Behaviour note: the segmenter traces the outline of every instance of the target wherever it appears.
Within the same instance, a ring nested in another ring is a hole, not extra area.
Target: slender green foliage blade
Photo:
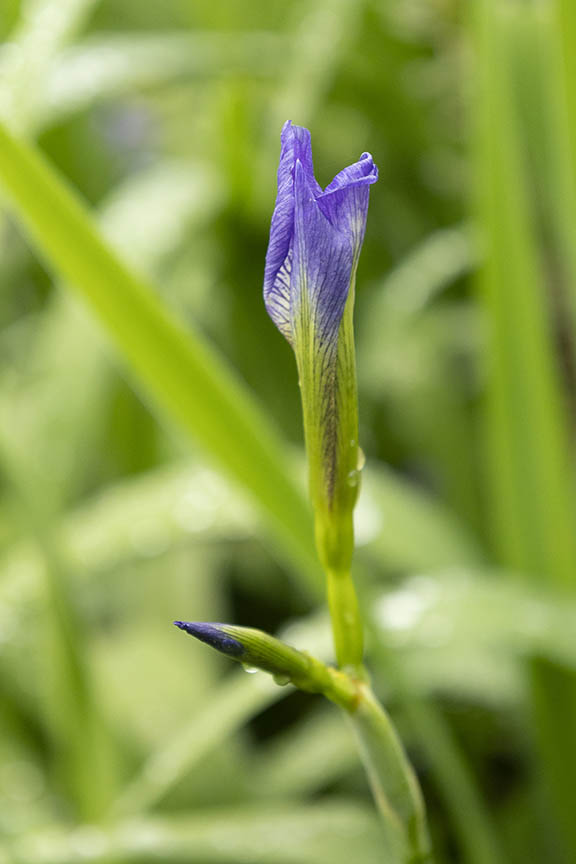
[[[565,407],[562,400],[550,324],[550,311],[546,304],[542,266],[533,230],[520,141],[517,112],[506,51],[507,28],[491,0],[481,0],[477,17],[479,85],[476,107],[478,206],[486,258],[481,277],[480,301],[484,309],[488,331],[488,355],[486,413],[493,530],[500,559],[507,566],[541,576],[558,585],[573,585],[576,578],[576,537],[574,531],[574,511]]]
[[[132,273],[105,243],[79,199],[34,148],[11,135],[5,127],[0,127],[0,178],[4,192],[32,240],[47,263],[83,297],[106,330],[134,381],[158,410],[199,442],[226,474],[250,492],[260,506],[283,549],[304,575],[313,576],[317,570],[308,510],[279,441],[268,420],[220,356],[206,344],[190,326],[187,330],[166,310],[146,281]]]
[[[481,297],[489,324],[489,358],[487,416],[490,465],[491,508],[500,561],[558,587],[573,589],[576,577],[576,555],[574,523],[573,467],[568,445],[568,419],[561,395],[550,309],[551,283],[547,283],[542,254],[543,240],[537,233],[538,221],[528,184],[528,155],[525,139],[531,131],[521,126],[522,80],[514,77],[515,46],[521,17],[535,13],[532,7],[483,0],[477,3],[476,29],[480,82],[477,110],[477,173],[480,219],[486,247],[486,265],[483,272]],[[576,746],[563,718],[573,712],[573,678],[558,668],[552,673],[546,663],[530,666],[537,746],[544,783],[549,793],[550,815],[555,823],[565,862],[576,857],[576,827],[569,809],[576,796]],[[558,678],[563,677],[565,687],[558,687]]]

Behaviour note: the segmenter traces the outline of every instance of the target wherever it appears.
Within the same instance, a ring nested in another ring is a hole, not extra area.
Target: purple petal
[[[370,154],[364,152],[359,161],[339,172],[318,198],[319,204],[323,212],[330,222],[341,231],[349,234],[350,241],[355,245],[358,254],[363,240],[369,200],[369,186],[378,180],[378,171]]]
[[[290,293],[292,262],[292,246],[294,227],[294,167],[297,160],[302,164],[308,181],[317,195],[322,191],[314,176],[310,134],[306,128],[293,126],[289,120],[282,129],[280,162],[278,172],[278,192],[271,226],[269,246],[266,258],[264,285],[264,295],[267,311],[274,322],[286,338],[291,342]]]
[[[331,192],[354,185],[369,185],[377,181],[378,177],[378,170],[373,161],[372,156],[368,153],[363,153],[358,161],[340,171],[321,194],[323,196],[328,196]]]
[[[310,131],[304,127],[292,125],[291,121],[287,121],[284,125],[281,135],[281,152],[278,176],[280,186],[280,178],[288,177],[292,178],[294,165],[298,159],[301,163],[306,177],[315,195],[322,194],[322,189],[315,179],[313,164]]]
[[[309,185],[302,165],[298,160],[295,170],[295,207],[293,279],[291,298],[291,324],[294,329],[301,325],[302,305],[305,299],[308,304],[307,315],[309,324],[317,339],[326,348],[335,351],[337,334],[348,293],[354,257],[354,250],[347,237],[335,228],[324,215]],[[304,289],[307,296],[303,297]]]

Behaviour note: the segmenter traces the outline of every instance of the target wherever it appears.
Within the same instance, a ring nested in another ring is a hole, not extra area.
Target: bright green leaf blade
[[[562,401],[545,294],[544,270],[530,216],[530,202],[527,190],[518,114],[507,56],[507,40],[513,41],[515,33],[501,7],[490,0],[480,0],[477,31],[481,75],[477,112],[478,145],[476,162],[479,209],[486,255],[482,273],[480,298],[484,307],[489,330],[487,419],[493,525],[501,562],[508,567],[538,574],[558,585],[573,585],[576,577],[576,555],[575,512],[567,434],[567,418]]]
[[[107,414],[106,403],[113,371],[107,359],[103,334],[91,315],[64,286],[58,285],[49,305],[35,325],[25,369],[15,385],[8,371],[1,393],[3,414],[25,439],[30,459],[42,467],[37,470],[44,483],[42,493],[51,497],[56,508],[69,499],[79,485],[91,454],[96,450]],[[222,191],[217,177],[203,165],[165,164],[141,171],[122,184],[104,204],[99,215],[102,230],[112,246],[141,270],[155,272],[166,255],[182,243],[183,230],[212,218],[221,200]],[[62,404],[66,405],[66,423],[62,424]],[[78,452],[86,456],[78,460]]]
[[[505,566],[559,587],[573,589],[576,583],[576,519],[569,417],[561,395],[558,354],[552,330],[554,282],[546,268],[546,230],[540,226],[538,210],[530,195],[531,172],[526,141],[531,139],[530,126],[522,123],[524,76],[514,75],[518,29],[532,20],[534,45],[538,46],[539,21],[533,17],[538,7],[479,0],[476,5],[476,46],[481,78],[476,101],[478,140],[476,164],[480,222],[483,228],[486,256],[481,295],[489,324],[489,359],[487,419],[490,460],[490,498],[499,559]],[[545,664],[530,665],[536,751],[539,757],[542,786],[548,798],[549,817],[567,861],[576,857],[576,832],[572,804],[576,794],[576,748],[571,730],[574,707],[574,676],[565,672],[565,688],[558,687],[561,669],[549,675]]]
[[[249,491],[260,506],[286,554],[298,565],[299,572],[313,577],[318,573],[309,515],[303,494],[295,483],[281,443],[264,414],[224,362],[191,328],[187,331],[166,311],[145,281],[134,275],[113,253],[96,230],[82,204],[34,149],[20,141],[0,126],[0,178],[5,193],[27,231],[48,263],[78,291],[104,326],[132,376],[154,407],[198,441],[224,472]]]

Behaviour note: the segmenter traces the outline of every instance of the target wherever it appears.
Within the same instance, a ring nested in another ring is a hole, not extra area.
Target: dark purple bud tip
[[[224,629],[225,625],[213,623],[174,621],[175,626],[193,636],[217,650],[229,656],[239,658],[244,652],[244,647],[240,642],[226,633]]]

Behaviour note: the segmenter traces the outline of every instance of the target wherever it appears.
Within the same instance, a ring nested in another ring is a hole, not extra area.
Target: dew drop
[[[276,684],[280,686],[285,686],[290,683],[290,678],[288,675],[280,674],[273,675],[273,679]]]
[[[256,667],[251,666],[247,664],[242,664],[242,667],[246,673],[253,674],[259,672],[260,670]]]
[[[357,470],[353,470],[348,473],[347,478],[347,485],[353,488],[358,486],[359,480],[359,473]]]

